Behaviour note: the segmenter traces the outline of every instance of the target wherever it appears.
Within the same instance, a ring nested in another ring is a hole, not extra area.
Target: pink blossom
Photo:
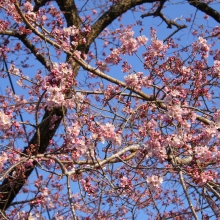
[[[49,195],[49,191],[47,187],[46,187],[42,189],[42,193],[44,196],[48,196]]]
[[[67,127],[66,130],[67,135],[70,136],[71,139],[77,137],[79,135],[80,131],[80,125],[79,127],[78,123],[72,123],[72,125]]]
[[[117,144],[117,146],[121,146],[122,142],[122,138],[120,134],[117,134],[114,136],[113,143],[116,147]]]
[[[183,137],[181,135],[175,134],[168,143],[172,146],[175,147],[179,147],[183,146],[184,142],[183,141]]]
[[[111,53],[105,60],[106,63],[116,64],[116,65],[120,62],[121,58],[120,57],[120,53],[119,49],[113,49]]]
[[[148,39],[147,37],[142,35],[143,36],[139,36],[136,38],[139,45],[145,45],[147,43]]]
[[[177,120],[180,121],[182,121],[183,110],[180,105],[174,105],[172,106],[168,106],[168,110],[167,114],[171,117],[172,117]]]
[[[151,43],[152,51],[153,52],[156,54],[157,53],[164,51],[166,51],[167,47],[168,46],[163,44],[163,43],[164,42],[156,39],[153,39]]]
[[[199,186],[203,186],[204,185],[208,182],[211,181],[217,177],[217,172],[214,172],[210,170],[206,171],[205,171],[199,174],[200,173],[195,173],[193,176],[195,180],[195,181]]]
[[[24,3],[23,6],[24,11],[31,11],[29,12],[33,11],[33,5],[29,2],[28,1]]]
[[[74,54],[76,57],[76,58],[80,60],[81,58],[81,56],[82,52],[80,51],[76,50],[75,49]]]
[[[122,54],[129,53],[127,54],[131,55],[135,52],[137,51],[138,45],[137,40],[133,38],[129,38],[131,39],[124,41],[122,46],[121,49]]]
[[[9,71],[11,73],[15,75],[19,75],[20,72],[18,68],[15,67],[15,65],[11,65]]]
[[[11,125],[11,120],[9,116],[5,114],[1,109],[0,111],[0,129],[8,129]]]
[[[124,176],[120,178],[120,186],[123,188],[131,188],[132,187],[132,183],[131,180],[130,180],[125,176]]]
[[[64,33],[66,33],[71,36],[74,36],[79,33],[79,31],[76,27],[76,26],[73,25],[67,28],[63,28]]]
[[[209,18],[210,17],[206,14],[204,17],[204,19],[208,20]]]
[[[220,61],[218,60],[214,60],[213,71],[213,72],[215,75],[216,76],[219,78],[220,78]]]
[[[126,62],[123,62],[122,67],[122,72],[124,73],[128,72],[127,73],[131,70],[132,66]]]
[[[140,87],[140,83],[138,77],[138,75],[136,74],[129,74],[129,75],[124,77],[124,80],[127,85],[127,86],[134,87],[138,89],[142,88]]]
[[[92,11],[93,15],[97,14],[97,12],[94,8]]]
[[[155,175],[151,175],[153,176],[148,176],[146,180],[149,186],[149,187],[154,189],[155,188],[159,188],[163,181],[163,178]]]
[[[205,163],[208,162],[212,162],[210,161],[214,162],[218,161],[219,158],[218,157],[217,153],[210,150],[211,149],[206,146],[199,146],[195,148],[196,154],[197,152],[198,160],[200,161],[204,163],[205,161]]]
[[[52,109],[53,107],[57,107],[62,105],[64,102],[64,94],[62,93],[62,89],[56,86],[54,87],[51,86],[47,88],[47,96],[46,101],[48,108],[48,109]]]
[[[3,172],[4,170],[4,163],[8,160],[8,156],[5,152],[1,152],[3,153],[0,155],[0,172]]]
[[[134,35],[134,31],[130,30],[133,28],[130,27],[128,28],[127,29],[123,31],[124,32],[120,34],[120,40],[123,42],[125,42],[131,39]]]
[[[105,136],[107,138],[109,138],[113,136],[114,136],[115,132],[114,129],[115,131],[115,126],[112,124],[108,123],[104,125],[100,125],[100,129],[104,137]]]
[[[80,182],[81,183],[84,190],[90,195],[94,193],[96,189],[93,185],[92,187],[91,180],[91,179],[87,177],[85,179],[81,179]]]
[[[116,145],[120,146],[121,144],[121,135],[116,133],[115,130],[115,126],[113,124],[107,123],[107,124],[103,125],[105,124],[100,125],[100,129],[99,138],[103,138],[102,141],[107,140],[112,141],[114,145]]]
[[[98,61],[97,60],[96,64],[101,71],[105,72],[110,70],[107,63],[106,62]]]
[[[198,40],[192,44],[193,52],[195,53],[199,53],[203,58],[207,58],[208,57],[208,53],[210,49],[210,45],[208,43],[207,45],[207,40],[201,37],[198,37]]]
[[[183,66],[182,68],[182,72],[183,76],[189,76],[191,72],[191,68]]]

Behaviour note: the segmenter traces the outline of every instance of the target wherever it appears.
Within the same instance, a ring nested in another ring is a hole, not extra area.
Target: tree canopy
[[[107,219],[150,219],[220,219],[220,111],[219,107],[220,54],[219,46],[220,32],[220,8],[218,0],[182,0],[176,1],[130,0],[0,0],[0,28],[1,90],[0,101],[0,219],[52,219],[56,220],[71,219]]]

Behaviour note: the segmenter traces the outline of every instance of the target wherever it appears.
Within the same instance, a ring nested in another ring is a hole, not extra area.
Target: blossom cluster
[[[47,96],[46,101],[48,110],[50,110],[54,107],[58,107],[61,106],[65,99],[64,98],[64,94],[62,93],[62,89],[56,86],[53,87],[51,86],[47,88]]]
[[[208,56],[208,54],[210,50],[210,46],[211,45],[207,44],[207,40],[201,37],[199,37],[197,41],[192,44],[193,53],[198,53],[200,54],[202,58],[207,58]]]
[[[2,111],[0,109],[0,129],[4,130],[7,129],[11,126],[11,118]]]
[[[104,143],[105,140],[110,141],[112,141],[114,145],[116,145],[120,146],[121,144],[122,139],[120,134],[116,133],[115,130],[115,126],[113,124],[108,123],[104,124],[101,124],[100,127],[100,134],[99,132],[100,137]]]
[[[105,60],[105,62],[111,64],[116,64],[116,65],[123,59],[119,56],[122,54],[127,54],[131,55],[135,53],[133,52],[136,52],[138,48],[139,47],[146,44],[148,40],[149,39],[145,36],[139,36],[135,38],[134,36],[134,32],[131,29],[131,27],[129,27],[121,33],[119,34],[119,38],[122,44],[119,48],[115,49],[113,49],[111,53]]]
[[[1,152],[3,153],[0,155],[0,172],[3,172],[4,170],[4,163],[8,160],[8,156],[5,152]]]
[[[163,178],[155,175],[151,175],[153,176],[148,176],[146,180],[148,184],[148,185],[151,189],[155,190],[159,188],[160,188],[161,185],[163,181]]]
[[[83,96],[78,93],[72,98],[74,99],[66,99],[65,96],[67,90],[75,84],[73,71],[69,64],[65,63],[57,64],[58,63],[53,63],[51,70],[49,75],[44,78],[41,84],[41,88],[46,91],[45,100],[48,109],[52,109],[54,107],[64,106],[72,108],[75,104],[74,105],[75,101],[79,102],[80,103],[82,99],[83,101]]]
[[[196,170],[195,169],[192,173],[194,181],[200,186],[202,186],[208,182],[211,181],[215,180],[217,176],[217,172],[211,171],[213,170],[208,170],[200,173],[200,172]]]
[[[150,87],[148,86],[152,85],[152,80],[149,79],[149,76],[144,76],[143,72],[136,72],[138,73],[133,73],[128,75],[124,77],[124,80],[127,86],[135,88],[136,90],[140,90],[143,86],[146,87]]]
[[[131,189],[132,187],[132,183],[130,179],[129,179],[125,176],[124,176],[120,178],[120,186],[123,188],[127,188]]]
[[[208,163],[212,162],[213,164],[213,162],[220,163],[220,150],[219,152],[216,146],[211,148],[209,148],[206,146],[197,146],[195,149],[195,151],[198,157],[198,160],[202,163]]]
[[[213,75],[217,77],[218,78],[220,78],[220,61],[219,60],[215,60],[214,62],[213,69]]]
[[[89,194],[93,194],[96,190],[96,186],[95,188],[91,183],[91,182],[90,178],[86,177],[85,179],[81,179],[80,182],[81,183],[83,188],[85,191],[86,192]]]

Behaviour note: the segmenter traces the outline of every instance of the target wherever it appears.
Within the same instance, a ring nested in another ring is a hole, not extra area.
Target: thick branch
[[[118,17],[127,11],[136,6],[145,3],[152,3],[157,1],[155,0],[122,0],[124,1],[119,1],[106,12],[98,19],[92,27],[91,30],[89,37],[87,40],[87,44],[89,44],[90,45],[99,34],[110,24]]]
[[[81,21],[80,16],[79,18],[78,13],[74,0],[56,0],[57,3],[60,9],[63,13],[65,17],[67,24],[68,27],[73,25],[77,27],[78,28],[80,27]]]
[[[92,166],[92,167],[80,169],[78,170],[74,170],[69,172],[69,175],[72,175],[76,173],[78,174],[83,172],[88,169],[93,169],[98,168],[108,163],[110,163],[114,161],[124,154],[129,151],[131,152],[135,152],[136,154],[136,151],[140,149],[140,145],[133,145],[129,146],[123,149],[117,153],[101,161],[97,161],[97,163]]]
[[[220,13],[209,6],[205,3],[200,0],[188,0],[189,4],[193,6],[201,11],[205,13],[214,19],[218,22],[220,23]]]
[[[30,155],[34,145],[34,150],[37,150],[38,147],[38,153],[43,153],[45,152],[50,140],[52,139],[56,131],[59,126],[64,114],[65,114],[62,109],[58,108],[57,108],[49,112],[47,110],[45,114],[41,124],[39,125],[40,135],[40,145],[38,142],[39,138],[37,132],[35,134],[31,140],[28,146],[23,150],[23,154]],[[23,172],[22,170],[22,175],[17,172],[20,170],[14,169],[10,172],[10,173],[7,178],[6,177],[0,187],[0,193],[1,197],[0,204],[0,210],[6,210],[17,195],[20,190],[21,189],[32,172],[34,168],[34,167],[27,169],[23,167],[22,166]],[[59,118],[54,124],[54,128],[50,130],[51,116],[55,115],[59,117]],[[12,177],[14,173],[16,177]]]
[[[49,0],[34,0],[35,4],[33,11],[35,12],[39,10],[39,8],[45,5]]]

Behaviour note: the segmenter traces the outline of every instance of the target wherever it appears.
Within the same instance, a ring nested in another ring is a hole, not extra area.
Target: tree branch
[[[122,0],[124,1],[119,1],[100,17],[93,25],[89,36],[87,40],[87,44],[90,45],[99,34],[110,24],[118,17],[130,9],[138,5],[145,3],[152,3],[157,1],[155,0]]]
[[[67,24],[68,27],[73,25],[79,28],[81,24],[81,20],[78,14],[77,7],[76,9],[75,1],[73,0],[56,0],[57,3],[60,9],[63,13],[65,17]]]
[[[194,208],[191,201],[189,196],[187,190],[184,180],[184,178],[182,172],[182,171],[179,172],[180,180],[181,184],[183,188],[183,190],[187,199],[189,205],[193,215],[196,220],[199,220]]]
[[[35,5],[33,9],[34,12],[38,11],[40,7],[44,6],[49,0],[34,0],[35,4]]]
[[[201,11],[205,13],[214,19],[219,23],[220,23],[220,13],[207,5],[207,4],[199,0],[188,0],[189,4],[193,6]]]
[[[31,140],[28,146],[24,148],[22,154],[29,155],[31,154],[31,148],[32,150],[34,145],[35,149],[39,148],[37,153],[43,153],[45,152],[50,140],[51,140],[60,124],[64,114],[62,109],[58,108],[56,108],[51,111],[46,111],[41,124],[39,125],[40,137],[40,144],[38,147],[38,136],[37,131]],[[6,177],[0,187],[0,193],[1,197],[0,206],[0,210],[6,210],[10,205],[19,192],[34,169],[35,166],[29,169],[22,167],[23,171],[22,176],[18,175],[15,179],[11,179],[14,171],[16,174],[16,168],[11,171],[7,178]],[[50,127],[50,119],[54,114],[60,118],[54,123],[54,125],[53,129],[49,129]]]

